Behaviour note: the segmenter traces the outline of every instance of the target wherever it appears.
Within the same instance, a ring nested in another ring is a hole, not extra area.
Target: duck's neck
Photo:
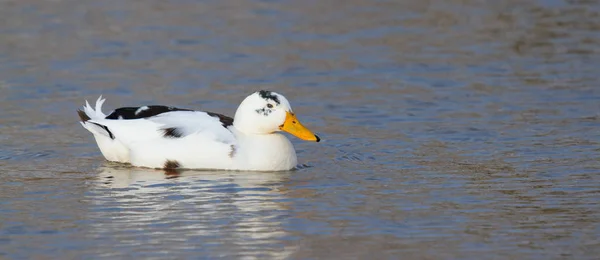
[[[250,168],[254,170],[274,171],[289,170],[295,167],[297,163],[297,159],[294,147],[290,141],[283,135],[278,133],[264,134],[248,134],[240,131],[234,127],[232,130],[236,136],[238,141],[240,163],[245,164]]]

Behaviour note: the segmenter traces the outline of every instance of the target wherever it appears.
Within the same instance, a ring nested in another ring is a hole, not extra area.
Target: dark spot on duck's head
[[[277,95],[273,94],[273,92],[265,90],[260,90],[258,93],[260,97],[267,100],[271,100],[276,103],[279,104],[280,104],[280,102]]]
[[[171,127],[173,128],[168,128],[162,129],[163,133],[163,137],[168,138],[179,138],[183,136],[183,134],[181,130],[177,128]]]
[[[255,112],[264,116],[268,116],[268,115],[273,112],[272,111],[271,109],[262,108],[260,109],[256,109]]]

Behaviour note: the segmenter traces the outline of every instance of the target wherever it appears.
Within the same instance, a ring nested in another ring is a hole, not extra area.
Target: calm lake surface
[[[36,1],[0,1],[0,259],[121,259],[125,258],[334,259],[597,259],[600,254],[600,5],[596,1],[576,0],[499,1],[473,0],[389,1],[265,1],[119,0],[93,1],[70,0]],[[259,89],[275,90],[287,96],[302,122],[322,137],[322,143],[306,143],[292,137],[301,164],[296,171],[274,173],[187,171],[177,175],[105,162],[90,133],[79,125],[75,109],[103,94],[107,99],[104,112],[123,106],[161,104],[213,111],[232,116],[242,98]]]

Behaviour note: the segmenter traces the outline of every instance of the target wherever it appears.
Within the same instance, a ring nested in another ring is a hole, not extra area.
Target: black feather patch
[[[172,128],[161,129],[163,130],[163,137],[168,138],[179,138],[183,136],[183,134],[180,129],[172,127]]]
[[[178,108],[174,107],[157,105],[150,105],[152,106],[132,107],[126,107],[118,108],[105,118],[108,119],[135,119],[146,118],[158,115],[164,113],[178,111],[194,111],[194,110]],[[210,112],[205,112],[210,116],[218,118],[222,125],[226,127],[233,125],[233,118],[221,114]]]
[[[114,140],[115,138],[115,137],[112,132],[111,132],[107,126],[100,124],[92,122],[91,123],[98,126],[102,128],[108,133],[110,138]]]
[[[179,168],[180,166],[179,162],[178,162],[175,160],[166,160],[166,162],[164,164],[164,169],[169,169],[171,170]]]
[[[114,110],[111,114],[106,117],[106,119],[137,119],[150,117],[158,115],[163,113],[177,111],[192,111],[192,110],[160,105],[150,105],[152,106],[132,107],[124,107]]]
[[[211,112],[205,112],[210,116],[218,118],[222,125],[226,128],[229,126],[233,125],[233,123],[234,119],[230,117],[220,114]]]
[[[260,97],[267,100],[271,100],[278,104],[280,104],[280,102],[277,96],[270,91],[265,90],[261,90],[258,92]]]
[[[268,116],[272,111],[271,109],[263,108],[259,109],[256,109],[255,111],[256,113],[261,114],[264,116]]]
[[[84,122],[85,122],[91,119],[85,112],[81,110],[77,110],[78,115],[83,123]]]

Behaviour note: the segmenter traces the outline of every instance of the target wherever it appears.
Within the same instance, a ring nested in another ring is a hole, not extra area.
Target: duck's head
[[[302,125],[293,112],[288,100],[282,95],[271,91],[261,90],[250,95],[242,101],[235,114],[234,121],[234,126],[239,130],[248,134],[270,134],[279,131],[285,131],[303,140],[319,142],[320,138]]]

